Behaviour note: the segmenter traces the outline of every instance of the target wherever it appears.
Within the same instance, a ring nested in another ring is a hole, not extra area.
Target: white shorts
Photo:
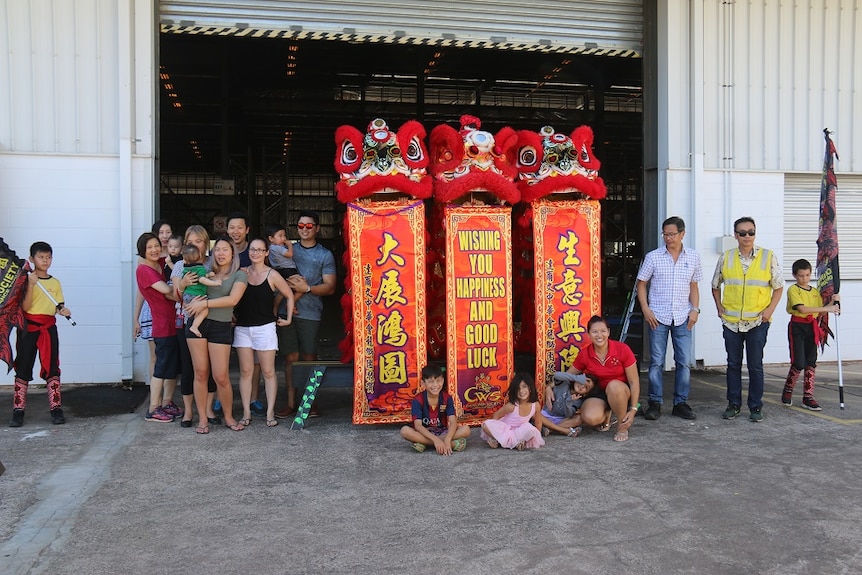
[[[250,348],[259,351],[274,351],[278,349],[278,341],[276,329],[276,323],[274,322],[258,326],[235,326],[234,335],[233,347],[238,348]]]

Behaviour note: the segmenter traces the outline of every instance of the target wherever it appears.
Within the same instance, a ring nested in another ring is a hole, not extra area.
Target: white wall
[[[131,326],[125,317],[131,313],[122,308],[122,259],[131,260],[131,255],[121,253],[118,186],[119,172],[117,159],[109,156],[19,155],[0,154],[0,234],[21,257],[26,257],[33,241],[46,241],[53,246],[54,259],[51,271],[62,283],[66,302],[78,325],[73,327],[66,321],[58,318],[61,347],[61,380],[65,383],[92,383],[121,381],[123,368],[123,339],[131,340]],[[141,191],[148,182],[148,159],[138,159],[133,172],[135,187]],[[134,210],[136,220],[143,221],[151,218],[144,194],[140,194]],[[0,383],[11,383],[15,374],[0,369]],[[139,367],[143,369],[147,349],[138,346]]]
[[[75,328],[63,320],[59,321],[62,381],[68,383],[117,382],[135,373],[135,380],[145,379],[146,343],[132,344],[131,320],[134,293],[133,256],[135,237],[152,225],[154,207],[154,152],[156,84],[155,43],[156,33],[154,0],[0,0],[0,149],[0,235],[23,257],[33,241],[48,241],[54,248],[53,274],[62,280],[66,301],[78,324]],[[13,375],[0,372],[0,383],[12,383]]]
[[[667,180],[668,206],[681,208],[676,210],[669,209],[668,215],[679,215],[687,222],[686,245],[700,252],[704,271],[704,281],[699,284],[702,314],[694,332],[694,357],[708,366],[721,366],[727,364],[722,334],[722,328],[711,293],[711,280],[720,254],[719,243],[723,235],[728,237],[729,247],[738,245],[731,235],[733,221],[742,216],[751,216],[757,223],[757,245],[771,249],[783,261],[786,230],[783,221],[785,188],[783,174],[766,172],[729,172],[705,170],[697,194],[697,211],[694,215],[685,210],[691,191],[690,170],[669,170]],[[862,347],[853,343],[862,339],[862,312],[857,306],[846,305],[840,320],[841,360],[862,360]],[[790,317],[785,311],[786,299],[783,295],[770,331],[764,359],[768,363],[785,363],[789,360],[786,327]],[[851,302],[862,294],[862,282],[856,280],[842,281],[841,295],[846,301]],[[823,361],[835,361],[836,345],[831,345],[821,357]],[[782,269],[788,288],[793,282],[790,269]],[[812,244],[816,239],[816,227],[812,232]],[[672,367],[672,361],[666,361],[666,368]]]

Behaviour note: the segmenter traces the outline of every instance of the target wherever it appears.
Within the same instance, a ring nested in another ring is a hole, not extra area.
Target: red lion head
[[[426,171],[429,160],[424,141],[426,134],[424,127],[418,122],[413,120],[407,122],[396,132],[391,131],[384,120],[377,118],[370,123],[364,135],[354,127],[345,125],[338,128],[335,133],[336,151],[334,164],[341,180],[335,185],[339,202],[347,203],[388,189],[394,189],[419,199],[431,197],[432,185]]]
[[[501,202],[515,204],[520,200],[520,194],[513,181],[517,174],[513,161],[513,156],[517,142],[517,134],[512,128],[504,127],[495,135],[481,130],[481,121],[476,117],[465,115],[461,117],[461,128],[459,132],[447,125],[438,125],[431,131],[429,142],[432,158],[429,170],[434,178],[434,197],[443,203],[450,202],[475,190],[489,192]]]
[[[570,137],[556,132],[552,126],[545,126],[538,133],[524,130],[518,133],[518,137],[516,167],[519,173],[518,185],[523,201],[528,202],[551,194],[577,191],[592,199],[603,199],[606,195],[606,186],[598,174],[601,163],[592,153],[593,137],[592,129],[587,126],[580,126],[573,131]]]

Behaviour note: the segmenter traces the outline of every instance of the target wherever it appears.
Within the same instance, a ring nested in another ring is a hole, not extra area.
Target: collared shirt
[[[681,325],[687,323],[690,310],[694,307],[690,301],[691,283],[704,280],[700,256],[696,251],[683,247],[675,262],[666,245],[647,253],[636,280],[649,282],[648,303],[657,320],[664,325]]]
[[[784,281],[777,255],[773,252],[771,260],[771,273],[770,286],[775,290],[784,288]],[[722,324],[732,331],[743,333],[749,331],[762,323],[762,316],[758,316],[757,320],[747,321],[744,320],[737,323],[728,321],[722,318]],[[719,256],[711,284],[713,289],[719,290],[724,280],[722,272],[725,260],[726,251]],[[763,249],[757,246],[754,246],[750,255],[746,257],[737,249],[744,274],[747,272],[751,264],[757,256],[757,251]]]

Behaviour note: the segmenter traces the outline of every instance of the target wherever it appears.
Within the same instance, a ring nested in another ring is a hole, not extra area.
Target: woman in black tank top
[[[275,358],[278,346],[277,342],[276,325],[288,325],[292,322],[294,299],[293,292],[284,279],[265,263],[269,245],[266,239],[256,238],[249,243],[249,256],[252,264],[246,269],[248,276],[248,287],[234,311],[236,322],[233,345],[237,351],[240,368],[240,383],[239,387],[243,408],[243,419],[239,422],[246,426],[251,424],[251,412],[250,408],[252,381],[256,354],[264,378],[267,403],[266,425],[273,428],[278,422],[274,415],[277,389]],[[277,319],[275,311],[282,296],[287,301],[287,319]]]

